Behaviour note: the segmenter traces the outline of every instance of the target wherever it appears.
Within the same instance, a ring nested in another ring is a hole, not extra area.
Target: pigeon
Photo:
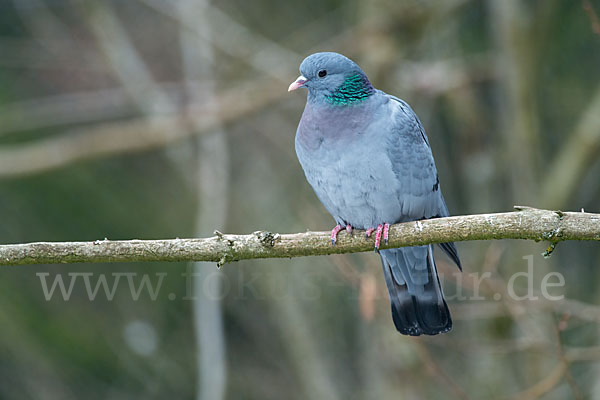
[[[289,87],[288,92],[305,87],[308,91],[306,105],[297,129],[295,140],[296,153],[307,179],[320,201],[337,223],[330,236],[334,246],[339,232],[344,229],[351,235],[354,228],[365,230],[367,238],[375,233],[375,249],[380,255],[390,299],[393,322],[400,333],[413,336],[424,334],[433,335],[450,331],[452,327],[450,312],[443,296],[433,255],[433,246],[429,245],[379,250],[382,240],[387,244],[389,224],[448,216],[449,212],[442,194],[437,172],[428,138],[418,117],[405,101],[374,88],[365,74],[357,64],[343,55],[331,51],[311,54],[300,65],[300,75]],[[461,263],[454,243],[442,243],[441,247],[462,271]]]

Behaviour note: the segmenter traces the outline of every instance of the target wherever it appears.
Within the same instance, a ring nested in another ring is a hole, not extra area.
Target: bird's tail
[[[433,255],[433,245],[409,247],[385,250],[380,251],[386,283],[390,298],[393,320],[397,330],[404,335],[418,336],[422,334],[433,335],[450,331],[452,327],[452,322],[449,310],[443,296]]]

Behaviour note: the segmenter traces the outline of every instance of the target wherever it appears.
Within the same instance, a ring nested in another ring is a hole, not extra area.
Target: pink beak
[[[291,83],[288,89],[288,92],[295,90],[301,87],[307,80],[304,76],[300,75],[293,83]]]

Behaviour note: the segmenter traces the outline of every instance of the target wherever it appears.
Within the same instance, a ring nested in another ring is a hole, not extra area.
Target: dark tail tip
[[[397,330],[404,335],[418,336],[422,334],[433,335],[447,332],[452,329],[452,321],[448,307],[444,299],[435,264],[432,246],[422,246],[394,249],[382,250],[381,254],[384,274],[390,297],[393,321]]]
[[[452,321],[449,310],[444,300],[439,304],[436,299],[424,299],[411,296],[411,304],[402,305],[398,309],[393,301],[391,305],[392,316],[395,327],[402,334],[413,336],[418,336],[423,334],[430,335],[435,335],[449,332],[452,328]]]

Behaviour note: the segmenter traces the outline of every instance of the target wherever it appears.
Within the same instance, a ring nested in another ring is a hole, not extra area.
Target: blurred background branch
[[[542,200],[545,205],[551,207],[566,203],[581,183],[582,179],[597,158],[600,151],[600,88],[599,86],[580,118],[568,141],[559,147],[558,151],[545,173],[545,177],[542,182]]]
[[[196,341],[198,350],[197,365],[197,399],[224,400],[227,379],[226,350],[222,300],[220,296],[210,296],[202,289],[206,281],[212,277],[215,283],[213,288],[217,294],[222,291],[223,276],[221,271],[215,273],[213,265],[206,263],[194,263],[193,268],[195,273],[194,280],[194,320]],[[229,167],[229,148],[221,122],[217,117],[218,109],[210,115],[190,114],[191,130],[197,134],[203,130],[208,120],[213,122],[213,128],[203,136],[196,135],[196,163],[197,172],[194,186],[197,192],[196,237],[209,234],[211,227],[223,230],[227,222],[230,178]],[[213,23],[206,14],[209,7],[208,1],[181,0],[178,4],[178,16],[191,16],[196,22],[197,30],[191,31],[182,26],[180,30],[180,39],[183,73],[186,84],[186,97],[189,104],[200,104],[202,100],[215,97],[215,81],[213,77],[213,70],[216,66],[212,45]],[[193,81],[207,82],[202,91],[196,90]],[[186,165],[181,166],[185,174],[189,170]],[[175,157],[176,161],[182,157]]]

